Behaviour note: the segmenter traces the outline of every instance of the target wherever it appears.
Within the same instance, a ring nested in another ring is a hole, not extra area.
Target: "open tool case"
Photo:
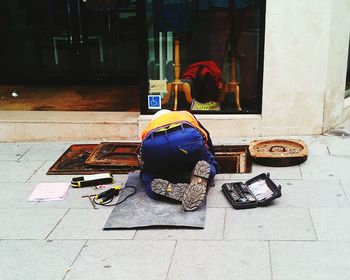
[[[226,183],[222,185],[222,190],[225,195],[235,209],[241,209],[254,208],[260,206],[266,206],[270,202],[275,199],[281,196],[281,186],[279,185],[277,186],[270,178],[270,173],[263,173],[245,182],[238,182]]]

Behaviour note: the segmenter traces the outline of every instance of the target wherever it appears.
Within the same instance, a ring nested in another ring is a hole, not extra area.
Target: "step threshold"
[[[111,140],[126,141],[133,141],[138,139],[138,122],[139,112],[95,112],[35,111],[0,111],[0,142],[22,142],[45,141],[77,141],[88,140],[107,141]]]
[[[138,112],[98,112],[32,111],[0,111],[0,142],[7,142],[68,141],[140,141],[140,133],[145,128],[152,117],[151,115],[142,115]],[[199,121],[210,131],[212,138],[225,138],[260,135],[261,131],[261,115],[196,115]]]

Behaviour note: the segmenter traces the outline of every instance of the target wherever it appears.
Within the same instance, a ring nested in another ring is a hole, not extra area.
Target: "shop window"
[[[137,72],[138,68],[137,45],[136,0],[104,0],[91,0],[87,1],[75,0],[2,0],[0,12],[0,35],[3,40],[0,45],[0,83],[41,84],[114,84],[137,84]]]
[[[174,110],[189,110],[195,113],[261,113],[263,51],[265,0],[208,0],[204,1],[194,0],[148,0],[143,2],[141,10],[145,11],[143,26],[146,39],[144,59],[146,72],[140,76],[143,80],[142,113],[153,113],[162,108]]]
[[[350,97],[350,38],[349,41],[348,55],[347,70],[346,79],[345,92],[345,98],[346,98]]]

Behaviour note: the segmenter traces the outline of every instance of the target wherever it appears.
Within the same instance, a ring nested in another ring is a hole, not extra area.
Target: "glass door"
[[[102,81],[111,81],[117,77],[121,78],[125,81],[131,81],[136,77],[137,69],[137,49],[136,18],[136,1],[104,0],[72,0],[77,7],[77,13],[78,41],[80,52],[81,65],[84,65],[82,73],[91,80]]]
[[[5,81],[15,81],[30,80],[37,77],[50,77],[63,74],[69,75],[73,72],[74,60],[72,60],[73,46],[72,13],[69,1],[51,1],[39,0],[35,1],[15,0],[4,0],[1,5],[0,14],[0,35],[2,39],[0,58],[0,63],[1,79]]]
[[[137,78],[137,55],[136,16],[135,1],[99,0],[2,0],[0,14],[0,34],[2,41],[0,48],[0,83],[58,83],[99,84],[136,84]]]

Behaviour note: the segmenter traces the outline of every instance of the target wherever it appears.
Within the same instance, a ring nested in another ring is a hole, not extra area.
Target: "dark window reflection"
[[[136,1],[132,0],[41,0],[2,0],[0,11],[0,34],[2,41],[0,48],[0,67],[1,81],[9,81],[45,83],[49,81],[53,82],[104,83],[112,83],[117,84],[125,80],[129,81],[134,78],[132,83],[136,84],[138,67],[137,54],[136,11]]]
[[[261,71],[262,53],[261,49],[263,1],[243,0],[208,0],[204,1],[186,0],[154,0],[146,2],[149,51],[148,56],[148,66],[150,83],[154,80],[166,80],[167,88],[159,92],[150,91],[154,94],[161,94],[163,101],[163,108],[178,109],[194,109],[192,98],[201,103],[219,103],[208,109],[230,112],[242,112],[255,113],[260,111],[261,103]],[[208,70],[204,69],[201,75],[205,72],[211,71],[213,77],[198,77],[197,72],[188,72],[188,67],[193,67],[200,62],[205,67],[214,63],[215,67]],[[175,54],[178,49],[180,54]],[[178,58],[180,63],[175,63]],[[220,81],[217,75],[221,75]],[[188,97],[190,91],[191,98]],[[150,87],[156,87],[151,84]]]

